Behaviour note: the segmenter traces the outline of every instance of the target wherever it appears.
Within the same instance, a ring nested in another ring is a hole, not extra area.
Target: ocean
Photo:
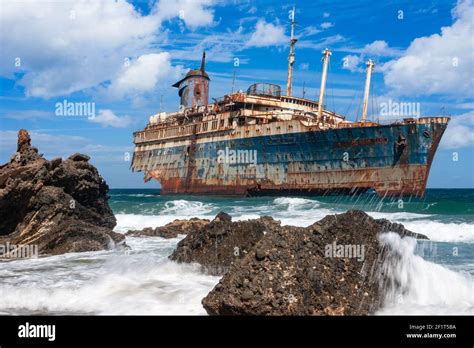
[[[427,235],[430,241],[416,241],[412,239],[386,238],[387,242],[403,254],[402,260],[391,268],[391,275],[402,285],[397,292],[387,294],[387,304],[375,314],[474,314],[474,189],[428,189],[423,199],[381,199],[370,193],[358,196],[290,197],[261,197],[255,198],[176,196],[159,196],[159,190],[145,189],[111,189],[109,202],[117,218],[116,232],[163,225],[175,219],[198,217],[212,219],[220,210],[229,213],[234,220],[256,218],[266,214],[289,225],[307,226],[329,214],[341,213],[349,209],[362,209],[375,218],[384,218],[404,224],[407,229]],[[200,303],[202,298],[216,285],[220,278],[202,273],[198,265],[177,264],[166,259],[182,237],[168,240],[157,237],[127,238],[127,243],[132,249],[128,251],[108,251],[66,254],[62,255],[0,262],[0,314],[96,314],[193,315],[206,314]]]

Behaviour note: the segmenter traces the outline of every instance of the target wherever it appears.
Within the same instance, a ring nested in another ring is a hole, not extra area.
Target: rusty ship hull
[[[161,183],[161,194],[240,195],[244,196],[267,195],[315,195],[333,193],[353,193],[373,189],[381,196],[400,196],[404,195],[423,196],[431,164],[440,140],[450,120],[446,117],[412,119],[390,125],[342,124],[336,128],[316,129],[298,120],[292,120],[259,125],[245,125],[237,129],[218,126],[211,136],[205,132],[197,132],[196,124],[189,129],[189,133],[170,141],[158,137],[152,141],[153,133],[136,133],[136,149],[133,161],[133,169],[145,172],[146,180],[155,179]],[[235,158],[228,156],[227,161],[219,161],[220,156],[231,153]],[[245,155],[254,154],[253,162],[245,161]]]

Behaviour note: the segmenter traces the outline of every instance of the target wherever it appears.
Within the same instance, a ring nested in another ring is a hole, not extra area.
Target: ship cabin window
[[[212,125],[211,126],[212,128],[210,129],[214,130],[217,129],[217,121],[212,121]]]
[[[204,123],[203,124],[203,131],[207,131],[208,127],[208,123],[206,122]]]
[[[240,117],[238,120],[238,124],[239,126],[243,126],[245,123],[245,119],[244,117]]]
[[[223,127],[224,125],[225,120],[223,119],[221,119],[220,122],[220,127]]]
[[[200,132],[201,126],[199,123],[196,127],[196,132]]]

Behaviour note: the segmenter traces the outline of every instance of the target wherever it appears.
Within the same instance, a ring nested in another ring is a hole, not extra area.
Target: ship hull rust
[[[195,133],[172,141],[149,140],[137,145],[132,166],[134,170],[145,171],[145,180],[156,179],[161,183],[161,194],[235,195],[242,196],[275,195],[316,195],[336,193],[351,194],[373,189],[381,196],[423,196],[432,161],[440,140],[449,120],[445,117],[419,119],[406,123],[383,125],[337,128],[323,130],[305,126],[296,121],[280,122],[271,125],[251,125],[243,127],[240,132],[223,127],[211,136]],[[255,151],[256,157],[254,163],[219,162],[219,155],[229,151]]]
[[[402,165],[395,168],[383,168],[355,170],[340,172],[300,174],[301,179],[309,181],[315,179],[318,184],[296,184],[290,185],[270,183],[263,183],[257,179],[249,183],[252,179],[245,179],[245,183],[223,184],[216,180],[195,180],[187,187],[185,179],[180,178],[162,179],[155,177],[153,171],[149,173],[151,177],[159,181],[161,185],[160,193],[164,195],[177,194],[215,195],[244,196],[273,196],[288,195],[305,196],[339,194],[353,194],[365,192],[372,189],[376,191],[379,196],[413,196],[422,197],[426,187],[426,180],[429,173],[428,165]],[[309,174],[312,179],[307,179]],[[403,176],[403,180],[398,179]],[[371,180],[368,178],[376,178]]]

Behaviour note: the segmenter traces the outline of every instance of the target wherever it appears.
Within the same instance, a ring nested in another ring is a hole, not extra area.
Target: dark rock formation
[[[392,224],[386,220],[376,220],[361,211],[354,211],[328,216],[306,228],[289,226],[284,226],[271,229],[262,237],[260,231],[264,229],[258,222],[262,219],[240,222],[242,227],[241,234],[252,235],[252,231],[257,228],[254,241],[239,258],[235,258],[230,263],[227,255],[232,247],[215,241],[209,231],[201,238],[191,232],[180,244],[173,258],[183,261],[205,261],[205,264],[230,265],[229,269],[218,284],[202,301],[204,307],[209,314],[230,315],[237,314],[260,315],[364,315],[375,312],[383,302],[383,292],[380,285],[384,283],[384,277],[382,264],[387,254],[387,249],[381,246],[378,240],[378,235],[383,232],[392,231],[404,236],[427,238],[424,236],[411,233],[398,224]],[[219,226],[218,231],[233,231],[232,224],[226,226]],[[213,245],[215,257],[209,260],[211,253]],[[238,245],[238,240],[231,245]]]
[[[256,242],[264,236],[264,233],[274,230],[280,227],[280,222],[274,220],[270,217],[263,217],[253,220],[232,222],[230,215],[220,212],[213,221],[197,230],[190,231],[184,240],[179,242],[177,248],[169,259],[181,262],[196,262],[202,265],[207,272],[211,274],[218,275],[224,274],[225,272],[233,262],[244,257],[252,250]]]
[[[107,202],[108,186],[100,175],[95,167],[88,163],[89,156],[76,154],[64,161],[60,158],[55,158],[49,161],[39,154],[37,149],[31,146],[29,133],[23,129],[19,131],[17,153],[13,155],[10,162],[0,166],[0,244],[8,243],[15,245],[36,245],[40,254],[59,254],[67,252],[93,251],[112,248],[124,242],[124,236],[112,231],[116,224],[116,220]]]
[[[181,220],[177,219],[169,223],[164,226],[154,228],[148,227],[141,230],[130,230],[125,233],[126,236],[140,237],[147,236],[156,236],[169,239],[170,238],[175,238],[179,235],[185,235],[192,231],[196,231],[210,222],[206,219],[192,218],[189,220]]]

